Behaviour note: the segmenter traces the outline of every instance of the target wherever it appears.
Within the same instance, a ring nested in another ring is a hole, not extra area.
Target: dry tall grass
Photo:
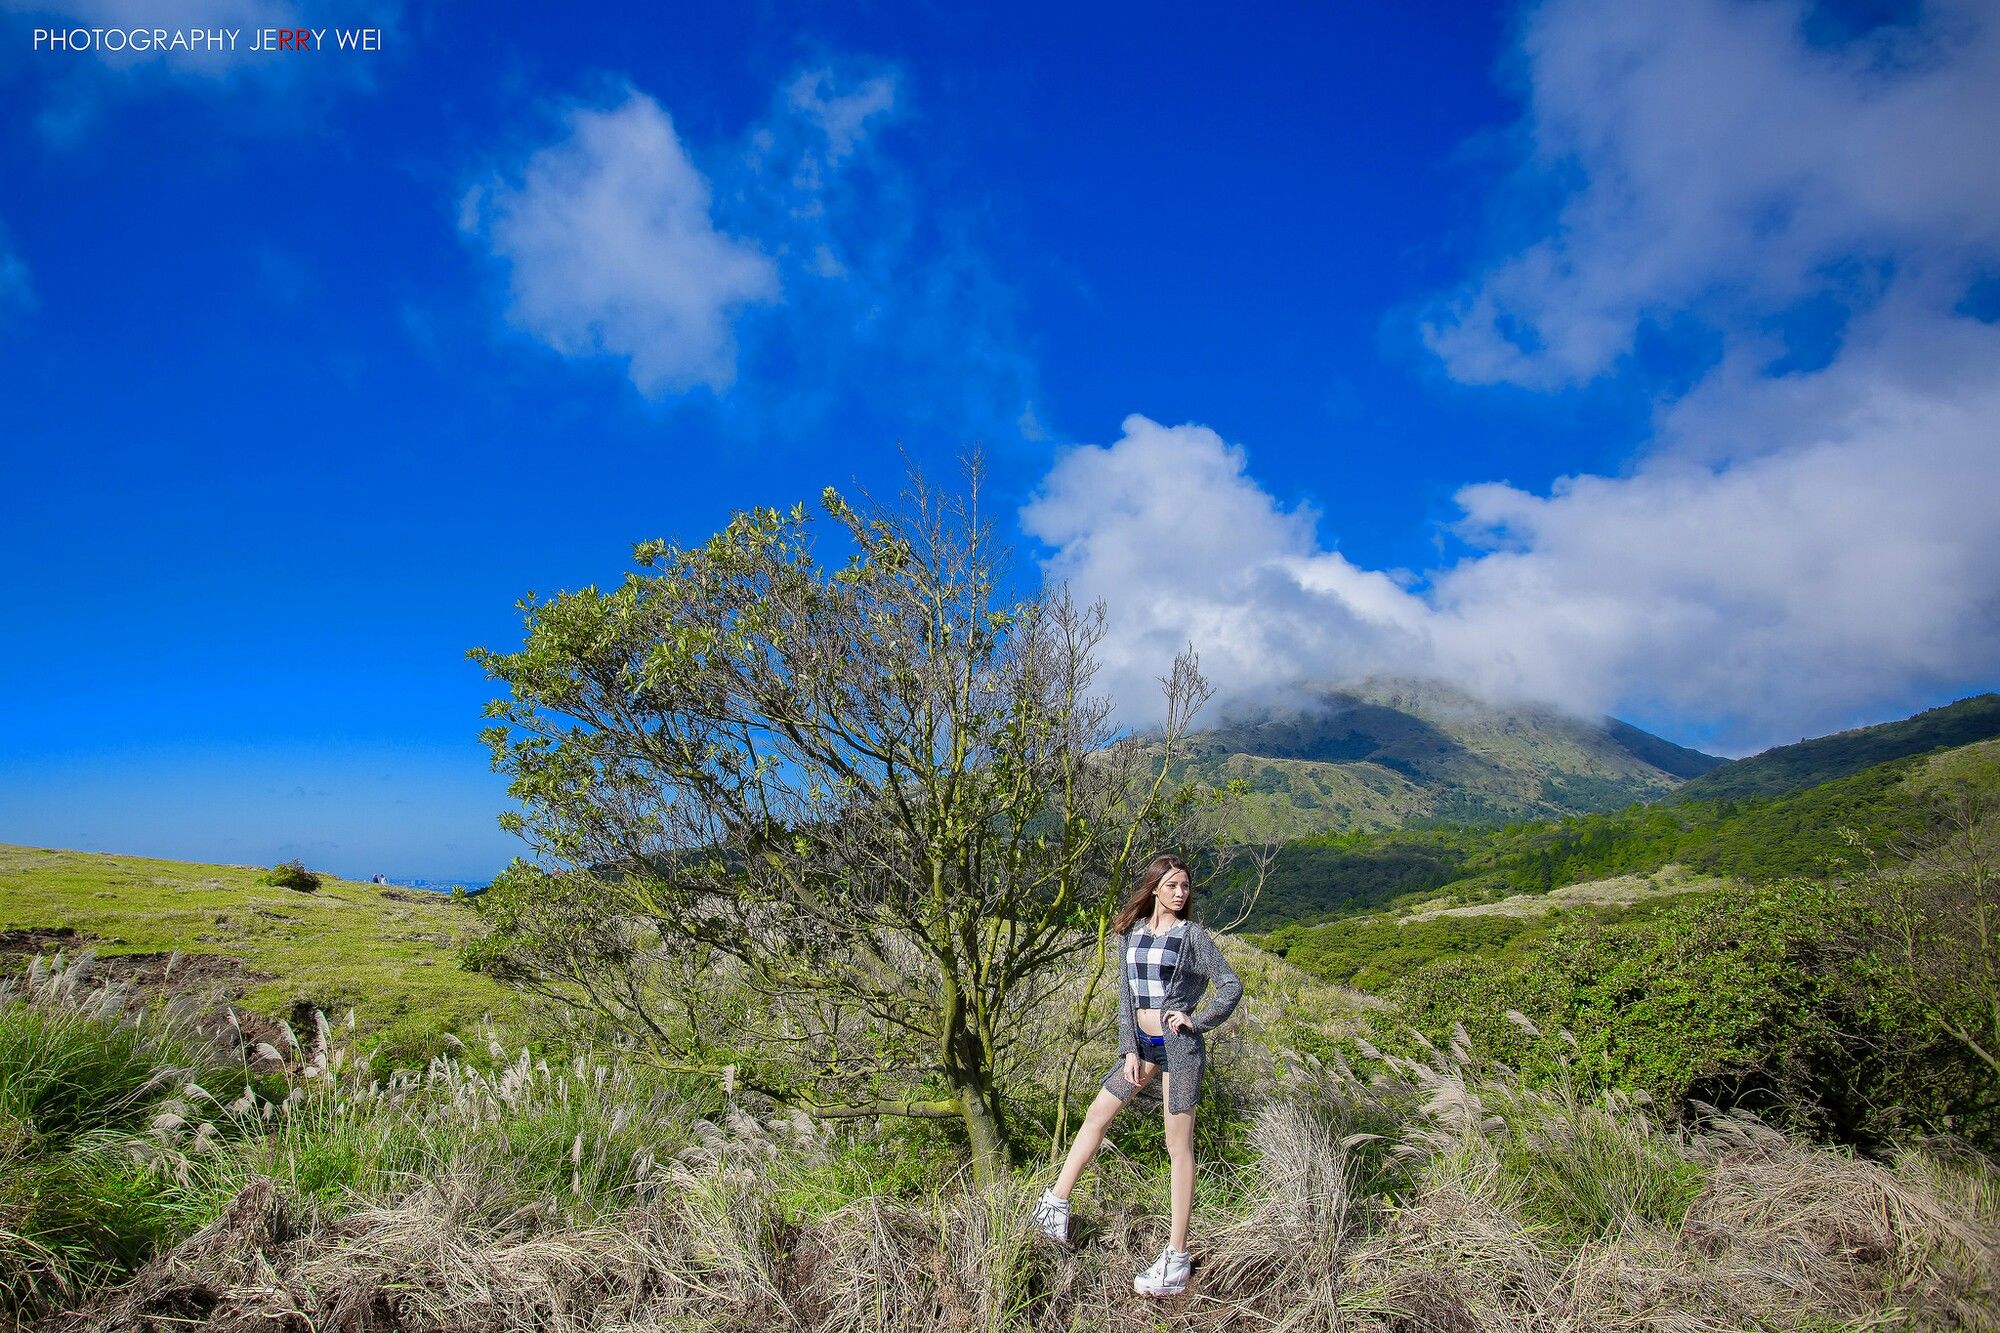
[[[344,1061],[330,1029],[299,1043],[307,1075],[269,1113],[258,1102],[153,1126],[143,1142],[159,1170],[228,1161],[245,1173],[221,1216],[119,1286],[45,1322],[67,1333],[208,1328],[245,1333],[519,1329],[604,1333],[691,1329],[781,1331],[1070,1329],[1633,1330],[2000,1328],[2000,1171],[1955,1144],[1910,1144],[1893,1162],[1875,1162],[1785,1136],[1742,1114],[1674,1125],[1630,1098],[1582,1099],[1564,1087],[1530,1088],[1459,1040],[1411,1060],[1360,1047],[1362,1068],[1280,1052],[1259,1068],[1237,1159],[1206,1162],[1195,1224],[1195,1281],[1187,1296],[1158,1304],[1132,1294],[1129,1281],[1165,1241],[1163,1163],[1109,1151],[1078,1196],[1075,1250],[1041,1242],[1026,1223],[1038,1179],[1025,1175],[977,1190],[961,1174],[923,1199],[862,1192],[837,1206],[800,1212],[786,1192],[833,1161],[834,1133],[789,1116],[760,1119],[738,1104],[705,1116],[610,1065],[544,1066],[521,1054],[480,1071],[454,1059],[382,1082]],[[312,1152],[331,1143],[378,1154],[340,1191],[310,1190]]]

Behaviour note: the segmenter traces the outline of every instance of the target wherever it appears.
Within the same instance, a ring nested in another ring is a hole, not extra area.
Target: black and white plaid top
[[[1160,934],[1154,934],[1145,926],[1136,924],[1128,935],[1125,956],[1125,973],[1135,1008],[1161,1008],[1164,1003],[1167,985],[1179,965],[1184,941],[1183,928],[1187,923],[1184,919]]]

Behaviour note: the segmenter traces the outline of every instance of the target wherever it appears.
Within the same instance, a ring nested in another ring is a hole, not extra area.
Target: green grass
[[[862,1197],[879,1196],[905,1201],[927,1197],[955,1177],[961,1163],[958,1148],[945,1133],[929,1122],[891,1122],[871,1133],[837,1128],[838,1141],[808,1169],[781,1169],[774,1173],[774,1202],[788,1222],[800,1223],[826,1217]]]
[[[77,1145],[58,1153],[0,1149],[0,1315],[33,1307],[38,1301],[71,1296],[129,1272],[207,1219],[205,1212],[192,1219],[175,1182],[134,1163],[115,1144]]]
[[[481,1044],[475,1058],[390,1074],[345,1045],[345,1028],[333,1031],[327,1069],[257,1075],[195,1029],[191,1016],[105,982],[90,964],[74,962],[0,980],[0,1317],[35,1315],[128,1274],[149,1258],[213,1220],[251,1177],[267,1177],[312,1214],[338,1214],[359,1200],[388,1198],[442,1173],[483,1176],[515,1206],[596,1218],[630,1205],[652,1164],[690,1146],[701,1117],[718,1115],[722,1101],[709,1083],[575,1058],[558,1066]]]
[[[1649,1132],[1635,1132],[1627,1122],[1593,1107],[1573,1106],[1559,1133],[1551,1133],[1549,1123],[1511,1124],[1498,1153],[1499,1165],[1519,1193],[1516,1209],[1524,1221],[1544,1227],[1563,1245],[1575,1246],[1616,1234],[1627,1221],[1639,1221],[1668,1232],[1678,1228],[1706,1181],[1703,1165],[1676,1151],[1669,1140]]]
[[[87,1000],[24,1000],[18,981],[0,990],[0,1314],[20,1311],[53,1295],[68,1295],[129,1271],[170,1241],[205,1221],[227,1193],[204,1192],[200,1175],[176,1179],[148,1169],[128,1149],[168,1100],[198,1086],[206,1098],[235,1097],[245,1079],[164,1020],[133,1024],[118,1007]]]
[[[134,1028],[106,1026],[79,1014],[23,1007],[0,1011],[0,1116],[8,1117],[50,1141],[61,1142],[90,1129],[123,1125],[158,1092],[163,1081],[179,1070],[181,1083],[193,1076],[194,1068],[174,1044]]]
[[[546,1062],[480,1040],[469,1055],[385,1080],[355,1059],[333,1059],[327,1077],[296,1071],[233,1108],[186,1085],[228,1089],[233,1062],[187,1037],[172,1015],[43,973],[41,985],[0,987],[0,1058],[24,1066],[0,1105],[0,1324],[76,1304],[210,1222],[252,1178],[272,1179],[300,1238],[261,1248],[288,1292],[351,1274],[380,1300],[447,1303],[506,1286],[513,1314],[467,1319],[467,1326],[540,1327],[526,1310],[575,1309],[580,1325],[635,1292],[697,1286],[741,1327],[764,1327],[773,1308],[815,1309],[844,1291],[870,1305],[869,1327],[1108,1327],[1160,1236],[1170,1193],[1156,1107],[1128,1112],[1080,1189],[1076,1257],[1036,1242],[1022,1217],[1052,1166],[1034,1152],[998,1191],[966,1191],[963,1148],[948,1124],[811,1123],[726,1101],[712,1082],[633,1065],[608,1052]],[[1701,1199],[1715,1151],[1656,1122],[1630,1099],[1579,1095],[1564,1069],[1549,1089],[1530,1089],[1485,1057],[1427,1048],[1423,1063],[1373,1056],[1362,1075],[1293,1057],[1282,1076],[1242,1049],[1212,1070],[1221,1091],[1197,1121],[1200,1182],[1195,1222],[1214,1274],[1236,1274],[1223,1299],[1364,1261],[1353,1288],[1395,1277],[1364,1265],[1391,1261],[1430,1275],[1443,1255],[1483,1288],[1586,1260],[1657,1265],[1642,1281],[1703,1279],[1710,1259],[1683,1247],[1662,1258],[1649,1238],[1672,1237]],[[1342,994],[1232,940],[1233,963],[1252,984],[1242,1020],[1253,1034],[1325,1035],[1349,1026]],[[1719,1262],[1731,1276],[1767,1266],[1782,1300],[1797,1295],[1787,1262],[1814,1263],[1786,1207]],[[1970,1155],[1907,1176],[1959,1215],[1993,1214],[1991,1164]],[[1563,1279],[1524,1296],[1522,1327],[1557,1309],[1596,1327]],[[817,1264],[829,1254],[862,1264],[859,1288]],[[73,1126],[87,1106],[102,1124],[47,1133],[25,1116]],[[1070,1310],[1051,1303],[1090,1284],[1104,1297]],[[1891,1224],[1923,1227],[1919,1208]],[[1812,1158],[1815,1189],[1831,1180]],[[1484,1100],[1466,1115],[1464,1089]]]
[[[268,867],[238,867],[0,845],[0,929],[71,927],[87,934],[100,957],[167,951],[234,958],[270,979],[251,983],[242,1003],[250,1011],[278,1018],[302,1000],[338,1017],[354,1009],[357,1032],[390,1036],[412,1058],[432,1053],[436,1033],[470,1031],[485,1014],[505,1019],[518,1012],[515,994],[489,978],[458,968],[455,950],[474,923],[464,904],[441,896],[405,900],[387,895],[382,887],[327,877],[315,894],[263,885]]]

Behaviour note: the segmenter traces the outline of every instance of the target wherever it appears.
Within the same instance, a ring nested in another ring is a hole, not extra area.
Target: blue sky
[[[2000,672],[2000,526],[1992,515],[2000,165],[1988,144],[2000,45],[1990,3],[1895,7],[1691,0],[1685,5],[1112,6],[504,7],[455,14],[376,4],[0,2],[0,444],[9,484],[0,560],[16,599],[0,655],[0,840],[250,863],[292,855],[345,874],[485,878],[517,849],[492,823],[505,795],[474,738],[488,687],[464,650],[514,641],[519,595],[617,578],[635,539],[706,536],[736,507],[813,497],[825,483],[893,490],[905,450],[934,470],[979,441],[1030,577],[1063,576],[1114,606],[1106,679],[1135,721],[1164,649],[1193,638],[1229,699],[1277,696],[1296,681],[1394,669],[1444,675],[1487,694],[1617,713],[1675,740],[1730,754],[1898,715],[1992,686]],[[36,28],[125,28],[156,27],[380,26],[383,51],[183,56],[35,49]]]

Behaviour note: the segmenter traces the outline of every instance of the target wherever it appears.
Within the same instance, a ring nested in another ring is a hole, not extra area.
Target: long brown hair
[[[1121,906],[1112,921],[1113,931],[1125,934],[1140,918],[1152,915],[1157,886],[1167,873],[1174,870],[1182,871],[1189,876],[1189,910],[1193,904],[1193,890],[1192,873],[1187,863],[1177,856],[1162,853],[1152,858],[1142,872],[1135,888]]]

